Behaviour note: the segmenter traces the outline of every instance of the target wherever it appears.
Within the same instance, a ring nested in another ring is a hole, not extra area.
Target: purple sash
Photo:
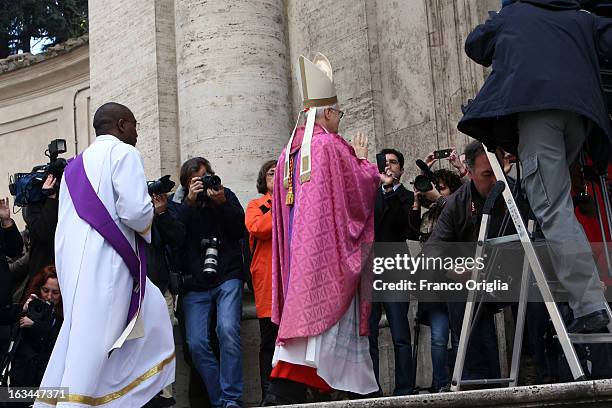
[[[144,239],[137,233],[136,236],[139,258],[122,232],[114,221],[92,186],[85,171],[82,154],[78,154],[68,165],[65,169],[64,177],[75,209],[80,218],[84,220],[104,238],[122,258],[134,280],[134,290],[132,291],[127,321],[128,324],[135,315],[144,297],[147,268]]]

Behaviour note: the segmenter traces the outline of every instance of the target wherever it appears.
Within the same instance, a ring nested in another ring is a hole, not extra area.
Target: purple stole
[[[95,191],[85,171],[82,154],[80,154],[71,160],[65,171],[64,176],[73,204],[78,215],[104,238],[122,258],[134,280],[134,290],[132,291],[127,320],[127,324],[134,318],[144,297],[146,284],[147,266],[145,251],[145,241],[138,233],[136,239],[139,258],[126,238],[114,221]]]

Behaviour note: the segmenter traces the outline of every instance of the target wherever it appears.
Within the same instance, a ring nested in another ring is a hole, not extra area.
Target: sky
[[[52,42],[48,39],[35,38],[31,38],[31,53],[34,54],[38,54],[42,52],[43,50],[43,46]]]

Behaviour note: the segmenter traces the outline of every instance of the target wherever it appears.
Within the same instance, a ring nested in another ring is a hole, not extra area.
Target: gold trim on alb
[[[69,394],[61,398],[41,398],[37,399],[37,402],[42,402],[54,406],[59,402],[79,403],[91,406],[97,406],[106,404],[125,395],[130,391],[148,379],[159,373],[169,364],[175,359],[175,352],[173,354],[158,364],[148,370],[129,384],[120,390],[100,397],[94,397],[76,394]]]

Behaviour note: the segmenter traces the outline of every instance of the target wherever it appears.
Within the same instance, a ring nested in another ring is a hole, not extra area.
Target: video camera
[[[437,185],[434,174],[426,163],[419,159],[416,161],[416,165],[421,169],[423,174],[416,176],[413,184],[415,189],[416,190],[423,193],[427,192],[433,189],[432,183],[433,185]]]
[[[59,155],[67,152],[66,141],[63,139],[56,139],[51,141],[44,155],[50,159],[48,164],[34,166],[30,173],[16,173],[10,179],[9,189],[11,194],[15,197],[14,204],[19,207],[23,207],[33,203],[42,201],[48,196],[58,193],[61,179],[67,163],[64,158],[58,158]],[[53,189],[49,191],[43,191],[42,187],[48,175],[53,175],[57,181]]]
[[[155,181],[148,181],[147,183],[148,189],[148,193],[150,196],[157,195],[165,194],[170,192],[174,187],[176,183],[170,180],[171,175],[166,175]]]

